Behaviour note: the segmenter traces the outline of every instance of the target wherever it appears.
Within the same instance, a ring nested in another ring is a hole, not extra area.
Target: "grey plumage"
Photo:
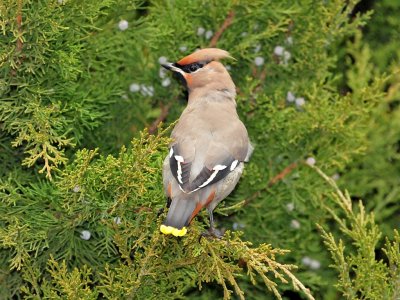
[[[172,200],[164,226],[180,229],[186,226],[202,207],[206,207],[211,213],[220,201],[229,195],[236,185],[242,173],[244,166],[243,162],[248,160],[252,151],[246,128],[240,120],[236,112],[235,87],[229,74],[221,63],[212,60],[216,58],[228,57],[227,52],[219,49],[202,49],[174,64],[180,66],[190,63],[194,64],[197,60],[209,62],[197,70],[191,73],[185,73],[181,68],[177,71],[171,68],[174,72],[178,72],[185,78],[189,92],[189,99],[188,104],[171,134],[173,141],[169,147],[173,149],[165,159],[163,167],[163,178],[165,192]]]

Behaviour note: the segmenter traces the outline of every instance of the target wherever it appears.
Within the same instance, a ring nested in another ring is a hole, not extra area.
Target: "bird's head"
[[[225,58],[232,58],[227,51],[215,48],[206,48],[204,49],[198,50],[175,63],[170,63],[162,64],[163,67],[175,73],[184,80],[190,94],[191,93],[196,91],[203,92],[208,92],[214,90],[226,90],[235,95],[235,86],[227,70],[219,60]]]

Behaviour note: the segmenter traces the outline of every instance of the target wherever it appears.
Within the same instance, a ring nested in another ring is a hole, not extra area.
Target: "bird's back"
[[[175,127],[171,136],[175,143],[179,145],[181,151],[187,159],[192,161],[192,170],[190,178],[193,180],[205,166],[211,169],[216,165],[221,163],[221,156],[232,157],[240,161],[244,161],[247,154],[249,141],[247,131],[237,114],[235,104],[228,105],[222,101],[210,101],[209,99],[198,105],[190,105],[184,110],[178,123]]]

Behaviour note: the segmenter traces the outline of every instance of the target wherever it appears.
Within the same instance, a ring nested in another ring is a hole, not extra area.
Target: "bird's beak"
[[[183,72],[180,68],[176,67],[174,63],[164,63],[166,64],[161,64],[161,66],[168,70],[179,73],[183,74]]]
[[[161,66],[168,70],[170,70],[174,67],[173,64],[174,63],[164,63],[166,64],[161,64]]]

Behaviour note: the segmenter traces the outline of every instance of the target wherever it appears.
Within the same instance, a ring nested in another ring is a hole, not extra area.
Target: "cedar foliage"
[[[0,158],[0,294],[2,298],[124,299],[229,298],[263,299],[299,297],[306,299],[397,299],[400,294],[400,257],[398,228],[399,178],[400,91],[398,34],[400,5],[394,0],[387,0],[374,3],[338,0],[330,1],[187,1],[61,0],[57,1],[5,0],[0,3]],[[216,209],[217,226],[226,232],[222,240],[200,237],[208,225],[206,214],[202,212],[190,226],[188,235],[180,239],[159,234],[158,228],[164,216],[165,198],[162,189],[161,166],[167,149],[170,126],[158,127],[157,135],[148,134],[147,128],[153,131],[161,115],[167,125],[175,121],[185,105],[182,87],[162,72],[158,62],[161,56],[174,61],[198,48],[213,44],[229,51],[236,60],[225,61],[238,88],[238,110],[255,146],[255,152],[236,191]],[[120,31],[118,22],[127,19],[129,27]],[[289,92],[306,102],[290,102]],[[309,165],[312,161],[308,157],[314,158],[318,167]],[[371,5],[357,13],[364,4]],[[262,57],[265,63],[255,65]]]

